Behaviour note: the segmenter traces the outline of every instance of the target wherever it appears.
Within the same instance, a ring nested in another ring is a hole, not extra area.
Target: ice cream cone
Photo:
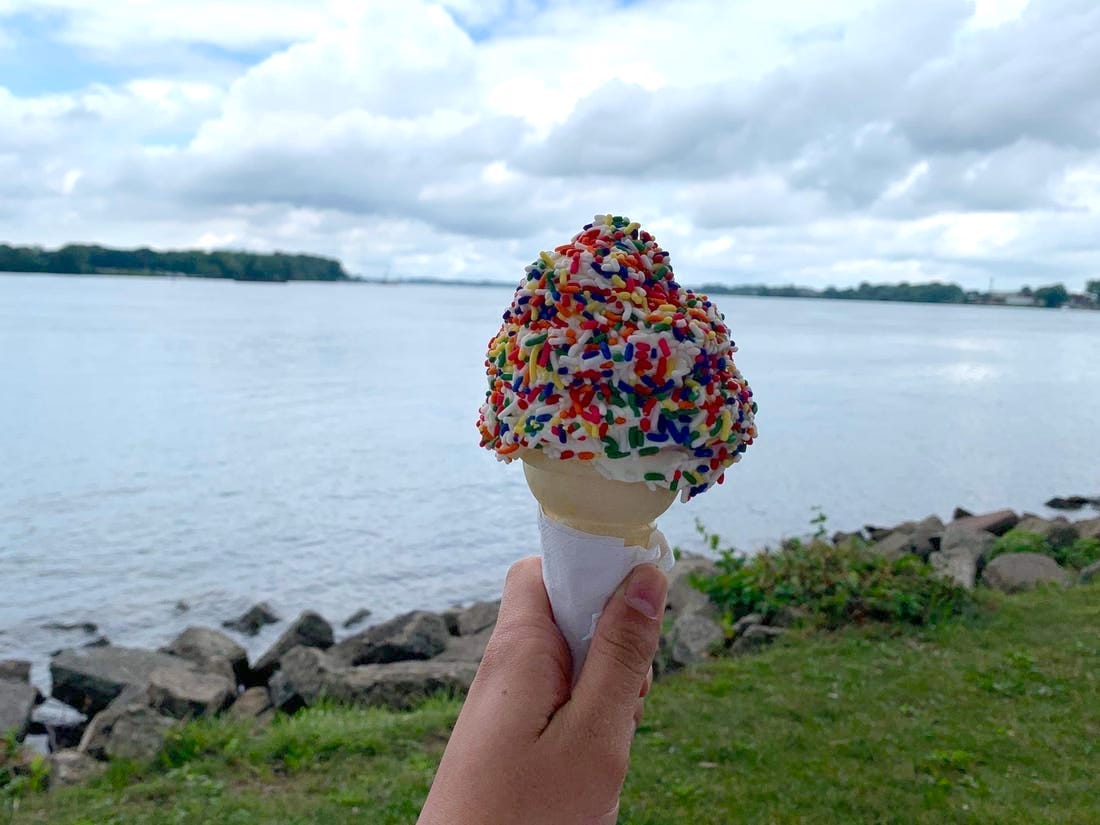
[[[656,527],[655,520],[671,506],[677,494],[663,488],[650,486],[641,482],[625,482],[606,479],[591,464],[580,461],[565,461],[549,458],[536,451],[526,451],[523,457],[525,476],[530,489],[546,516],[584,533],[623,539],[624,546],[649,547]]]

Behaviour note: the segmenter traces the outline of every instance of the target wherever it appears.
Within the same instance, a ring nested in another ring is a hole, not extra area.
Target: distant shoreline
[[[927,284],[863,284],[858,288],[816,290],[797,287],[729,286],[718,284],[705,284],[694,290],[702,294],[750,297],[853,301],[864,303],[896,303],[1007,307],[1018,308],[1100,310],[1100,301],[1085,293],[1076,295],[1066,292],[1064,300],[1059,296],[1050,305],[1023,293],[993,293],[963,292],[957,285],[934,283]],[[514,289],[514,282],[504,281],[427,278],[377,278],[348,275],[342,271],[338,277],[298,277],[292,273],[284,277],[257,277],[201,274],[164,270],[101,269],[93,272],[36,271],[17,271],[0,268],[0,275],[71,277],[136,277],[203,280],[228,280],[252,283],[286,283],[291,282],[365,284],[377,286],[440,286],[472,288]],[[932,290],[930,295],[921,294],[926,290]]]

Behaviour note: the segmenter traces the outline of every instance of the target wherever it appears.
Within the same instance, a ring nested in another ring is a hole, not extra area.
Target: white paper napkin
[[[590,534],[572,528],[545,515],[539,508],[539,522],[543,578],[556,622],[569,646],[572,655],[574,684],[579,675],[599,618],[608,599],[631,570],[640,564],[653,562],[668,573],[674,565],[674,558],[665,538],[659,530],[654,530],[650,548],[625,546],[621,539]]]

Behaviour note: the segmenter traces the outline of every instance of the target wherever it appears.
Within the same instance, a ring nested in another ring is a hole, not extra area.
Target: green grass
[[[659,682],[649,700],[646,720],[638,734],[619,821],[628,825],[679,823],[1021,823],[1096,823],[1100,791],[1100,585],[1004,598],[989,594],[987,610],[964,621],[932,627],[867,626],[795,639],[757,655],[715,663]],[[115,765],[108,776],[88,787],[23,797],[13,823],[412,823],[459,708],[454,701],[436,700],[409,714],[330,708],[304,712],[259,733],[224,721],[191,725],[171,740],[157,766]]]

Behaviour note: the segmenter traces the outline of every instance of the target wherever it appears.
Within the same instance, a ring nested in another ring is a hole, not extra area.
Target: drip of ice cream
[[[739,458],[756,437],[752,392],[733,362],[735,348],[720,312],[706,296],[684,289],[675,281],[668,255],[639,224],[617,216],[599,215],[570,241],[530,264],[496,335],[490,342],[486,361],[488,389],[478,423],[483,445],[507,462],[519,457],[545,469],[545,459],[584,462],[609,481],[646,483],[650,489],[679,492],[684,502],[724,479],[724,470]]]

